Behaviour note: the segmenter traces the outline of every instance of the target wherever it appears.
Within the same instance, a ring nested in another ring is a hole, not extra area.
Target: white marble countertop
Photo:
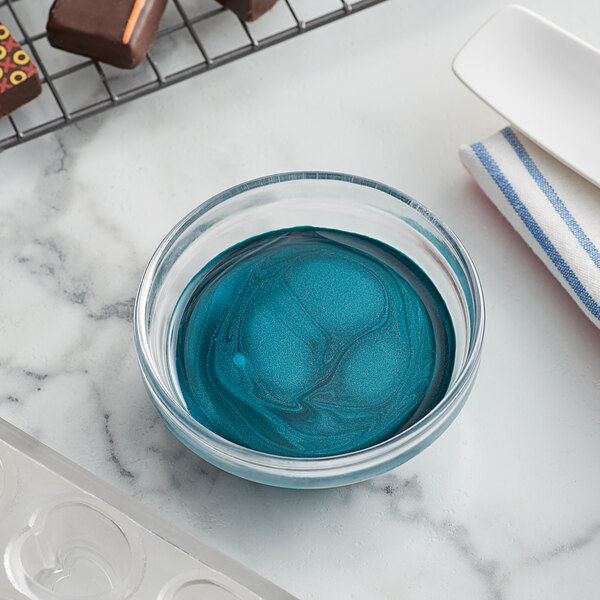
[[[0,415],[305,600],[480,598],[487,599],[597,600],[600,585],[600,334],[471,181],[457,159],[458,145],[484,138],[504,123],[456,80],[449,69],[452,57],[472,32],[504,2],[498,0],[394,0],[177,86],[0,155],[0,175],[4,183],[0,213]],[[156,244],[177,220],[206,198],[236,183],[269,173],[305,169],[336,170],[376,178],[410,194],[439,214],[463,240],[478,267],[485,290],[489,317],[480,377],[462,414],[438,442],[401,468],[363,484],[326,491],[292,491],[256,485],[218,471],[184,448],[159,420],[141,384],[132,338],[131,309],[141,273]],[[600,4],[591,0],[531,0],[523,3],[600,47]]]

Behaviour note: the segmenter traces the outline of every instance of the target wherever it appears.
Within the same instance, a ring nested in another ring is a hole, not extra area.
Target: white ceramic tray
[[[514,4],[503,9],[482,26],[458,53],[453,63],[453,69],[458,78],[476,94],[527,136],[554,156],[596,185],[600,185],[600,51],[527,9]]]

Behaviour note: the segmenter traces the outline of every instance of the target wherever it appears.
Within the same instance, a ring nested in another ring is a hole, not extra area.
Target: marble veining
[[[440,401],[448,386],[454,361],[454,329],[442,297],[424,272],[409,258],[388,245],[360,235],[330,229],[301,227],[267,233],[245,241],[218,255],[196,275],[185,290],[173,315],[171,330],[175,379],[192,416],[212,431],[240,445],[271,454],[306,457],[336,455],[382,443],[422,417]]]
[[[456,158],[457,146],[503,126],[492,112],[466,93],[448,69],[456,50],[503,2],[458,0],[451,3],[387,2],[352,18],[141,100],[0,155],[0,415],[218,548],[306,600],[430,600],[464,598],[483,600],[597,600],[600,587],[600,482],[597,469],[600,452],[600,336],[471,182]],[[235,478],[199,459],[174,438],[152,407],[141,382],[133,346],[129,308],[149,256],[171,226],[203,200],[234,184],[264,174],[304,168],[322,168],[366,175],[398,187],[425,203],[457,232],[475,260],[484,285],[489,316],[483,360],[475,389],[459,418],[439,440],[414,459],[385,476],[346,488],[318,491],[273,489]],[[532,0],[528,5],[593,42],[600,16],[600,4],[589,0]]]

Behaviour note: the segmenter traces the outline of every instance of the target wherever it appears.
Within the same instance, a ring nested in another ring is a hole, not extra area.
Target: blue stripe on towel
[[[530,156],[517,136],[510,127],[506,127],[501,132],[513,149],[531,176],[578,241],[581,246],[592,260],[596,266],[600,269],[600,253],[593,242],[587,235],[565,205],[550,183],[546,179]]]
[[[600,307],[547,236],[530,212],[520,199],[518,195],[483,143],[479,142],[471,145],[473,151],[527,228],[543,249],[554,265],[571,287],[583,304],[595,318],[600,319]]]

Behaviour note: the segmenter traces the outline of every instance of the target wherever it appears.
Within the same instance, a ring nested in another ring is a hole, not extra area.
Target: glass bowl
[[[405,462],[431,444],[451,423],[462,407],[473,385],[479,364],[484,328],[484,305],[481,284],[469,255],[453,233],[423,206],[395,189],[365,178],[326,172],[299,172],[269,176],[242,184],[225,191],[202,204],[176,225],[159,246],[145,270],[136,299],[134,319],[134,336],[143,379],[152,400],[170,430],[195,453],[223,470],[256,482],[291,488],[325,488],[354,483],[385,472]],[[190,415],[174,384],[169,366],[168,346],[169,326],[176,305],[186,286],[203,266],[223,251],[240,242],[266,232],[299,226],[323,227],[361,234],[388,244],[406,255],[422,268],[442,295],[450,313],[456,336],[456,355],[450,384],[442,400],[420,420],[408,428],[379,444],[346,454],[313,458],[284,457],[259,452],[236,444],[210,431]]]

